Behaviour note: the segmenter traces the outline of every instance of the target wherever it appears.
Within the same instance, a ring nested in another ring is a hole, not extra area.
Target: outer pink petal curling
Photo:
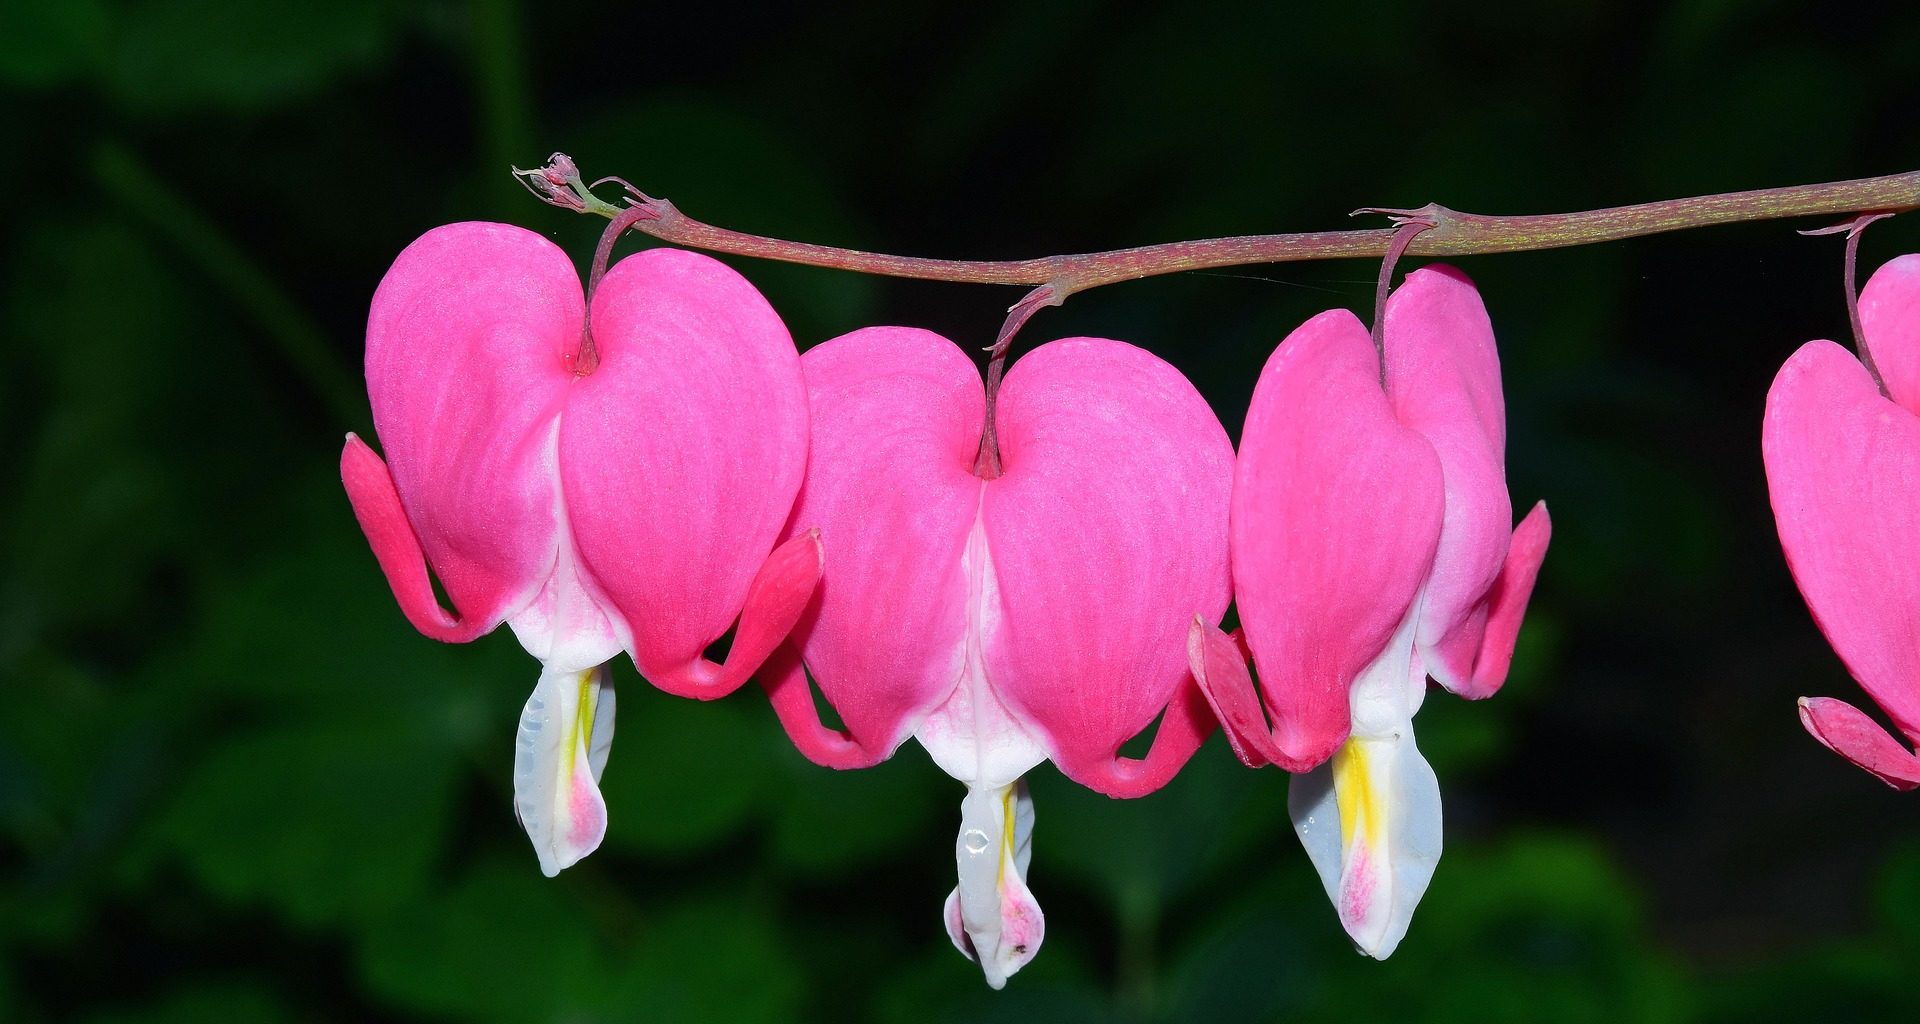
[[[894,749],[891,745],[875,751],[863,746],[848,730],[829,728],[820,719],[801,653],[792,641],[779,644],[757,675],[781,724],[798,750],[809,759],[824,767],[845,770],[868,767],[886,758]]]
[[[406,514],[385,463],[360,438],[349,433],[342,453],[341,473],[352,507],[399,604],[411,624],[426,636],[447,642],[466,642],[496,626],[495,621],[478,617],[460,620],[440,606],[429,577],[420,543]]]
[[[1368,330],[1346,310],[1333,310],[1309,320],[1284,341],[1265,365],[1250,405],[1233,492],[1231,522],[1233,573],[1240,614],[1274,722],[1277,762],[1290,771],[1303,771],[1326,760],[1349,734],[1349,684],[1383,651],[1431,568],[1442,524],[1444,493],[1440,462],[1423,436],[1398,422],[1380,389],[1378,364]]]
[[[464,639],[486,631],[530,601],[553,566],[559,534],[552,429],[572,379],[564,358],[578,347],[583,306],[578,276],[564,253],[540,236],[504,224],[462,223],[431,230],[403,251],[381,283],[372,304],[367,333],[366,372],[374,419],[398,498],[427,558],[459,613]],[[357,507],[370,491],[355,492]]]
[[[969,588],[960,563],[979,509],[983,482],[970,472],[979,441],[985,402],[978,374],[964,353],[940,336],[907,328],[879,327],[858,331],[815,347],[802,359],[812,408],[812,452],[807,479],[790,520],[793,529],[818,527],[831,566],[796,633],[823,693],[848,727],[839,738],[821,729],[798,660],[783,661],[767,683],[777,711],[803,754],[838,768],[883,760],[914,730],[919,717],[950,693],[961,673]]]
[[[1802,698],[1799,703],[1800,717],[1805,728],[1825,746],[1879,778],[1893,788],[1905,791],[1920,786],[1920,759],[1894,739],[1879,725],[1861,711],[1842,701],[1831,698]]]
[[[1431,574],[1426,584],[1415,644],[1425,653],[1474,618],[1485,618],[1485,598],[1501,571],[1514,525],[1504,466],[1505,416],[1498,357],[1490,320],[1478,292],[1464,274],[1450,267],[1432,266],[1412,272],[1387,303],[1384,329],[1389,399],[1399,422],[1426,437],[1440,461],[1445,491],[1445,514]]]
[[[1257,768],[1285,760],[1287,756],[1274,742],[1252,678],[1247,668],[1248,654],[1234,638],[1196,616],[1190,628],[1188,647],[1190,672],[1210,705],[1236,756],[1248,767]]]
[[[1830,342],[1813,341],[1799,349],[1783,366],[1768,395],[1762,445],[1773,508],[1787,562],[1815,620],[1849,670],[1909,739],[1920,739],[1920,586],[1920,561],[1912,557],[1913,538],[1920,535],[1920,418],[1881,396],[1862,365],[1849,352]],[[1876,354],[1920,343],[1920,338],[1881,338],[1868,336]],[[1851,758],[1856,748],[1834,748]]]
[[[1496,693],[1505,681],[1522,621],[1551,537],[1551,522],[1543,500],[1513,530],[1504,565],[1481,603],[1449,633],[1426,651],[1426,669],[1453,693],[1469,699],[1483,699]]]
[[[774,311],[751,285],[722,263],[695,253],[657,248],[625,259],[609,271],[596,291],[592,328],[600,360],[596,372],[577,380],[560,430],[561,474],[574,537],[593,582],[626,619],[634,659],[648,680],[671,693],[706,698],[722,696],[745,681],[791,626],[818,571],[818,551],[799,549],[767,561],[804,475],[808,423],[804,385],[792,339]],[[752,589],[766,607],[747,609],[760,628],[742,627],[724,670],[703,659],[703,650],[733,625]]]
[[[1232,487],[1233,448],[1215,414],[1182,374],[1144,349],[1114,341],[1083,338],[1049,342],[1017,362],[1006,377],[997,413],[1004,474],[988,484],[983,515],[1008,626],[985,651],[988,676],[1009,704],[1046,733],[1055,764],[1076,781],[1113,796],[1134,796],[1155,790],[1172,776],[1212,730],[1211,717],[1188,678],[1186,636],[1195,615],[1216,623],[1230,602],[1225,515]],[[1148,726],[1164,707],[1167,712],[1145,761],[1118,760],[1119,746]]]
[[[1874,273],[1860,293],[1859,308],[1863,331],[1867,338],[1877,367],[1893,399],[1911,412],[1920,415],[1920,254],[1907,254],[1884,264]]]

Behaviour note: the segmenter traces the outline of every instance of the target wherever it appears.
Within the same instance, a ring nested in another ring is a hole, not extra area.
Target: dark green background
[[[1174,14],[1080,2],[884,3],[730,11],[717,4],[563,4],[65,0],[0,5],[0,320],[6,356],[0,379],[0,1019],[30,1021],[1195,1020],[1420,1021],[1883,1019],[1910,1013],[1920,965],[1920,807],[1819,748],[1795,721],[1796,695],[1861,696],[1819,637],[1778,557],[1756,441],[1767,382],[1795,345],[1845,333],[1837,242],[1756,224],[1562,252],[1469,259],[1504,344],[1515,505],[1549,499],[1556,532],[1507,691],[1473,706],[1436,693],[1419,726],[1446,793],[1448,851],[1406,942],[1388,964],[1353,955],[1284,821],[1284,777],[1240,770],[1216,738],[1162,794],[1112,803],[1039,769],[1033,887],[1049,914],[1045,950],[1002,994],[989,992],[940,931],[960,791],[911,744],[881,768],[849,775],[813,768],[791,749],[756,690],[703,706],[652,692],[624,665],[606,848],[556,880],[543,879],[509,808],[510,733],[536,670],[507,633],[447,648],[407,628],[353,522],[335,470],[342,433],[371,429],[358,371],[367,299],[392,256],[435,223],[494,217],[536,228],[584,256],[598,225],[533,202],[505,174],[558,148],[723,226],[879,250],[978,258],[1038,255],[1226,233],[1337,228],[1352,207],[1439,202],[1477,212],[1542,212],[1920,168],[1920,6],[1759,2],[1476,4],[1246,4]],[[1259,365],[1290,327],[1329,305],[1367,306],[1374,267],[1348,262],[1177,276],[1102,289],[1040,314],[1023,339],[1100,333],[1150,346],[1190,373],[1235,435]],[[895,282],[734,260],[784,314],[803,347],[866,323],[911,323],[984,345],[1016,290]],[[1871,230],[1865,265],[1920,246],[1915,217]]]

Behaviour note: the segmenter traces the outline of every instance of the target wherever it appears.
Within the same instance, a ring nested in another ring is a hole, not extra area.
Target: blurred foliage
[[[814,241],[928,255],[1016,257],[1232,232],[1338,227],[1349,208],[1437,201],[1487,213],[1544,211],[1913,169],[1920,8],[1787,2],[1544,5],[1523,19],[1484,5],[1240,3],[1149,12],[1068,0],[950,7],[922,2],[765,9],[349,0],[73,0],[0,4],[0,145],[15,186],[0,195],[0,428],[11,444],[0,466],[0,680],[0,1019],[34,1022],[365,1021],[1728,1021],[1892,1018],[1910,1011],[1920,957],[1920,829],[1914,806],[1817,748],[1793,721],[1798,693],[1852,693],[1779,564],[1755,443],[1765,384],[1795,344],[1844,332],[1835,245],[1758,225],[1576,251],[1470,260],[1504,340],[1515,505],[1550,499],[1556,538],[1506,693],[1487,703],[1432,698],[1419,722],[1447,795],[1448,851],[1406,944],[1384,965],[1353,955],[1286,823],[1282,777],[1240,770],[1217,740],[1152,799],[1114,803],[1040,769],[1032,885],[1049,912],[1045,952],[1002,993],[989,992],[938,928],[958,791],[914,746],[865,773],[827,773],[794,753],[756,692],[708,706],[664,698],[623,667],[620,736],[604,782],[613,821],[604,850],[556,880],[541,878],[509,808],[510,732],[535,668],[506,635],[452,648],[417,637],[398,613],[337,489],[336,444],[369,422],[355,384],[366,303],[387,262],[412,236],[448,219],[507,218],[586,254],[599,228],[526,199],[503,171],[560,149],[719,224]],[[1108,333],[1154,348],[1188,371],[1236,435],[1260,360],[1289,328],[1322,307],[1370,302],[1372,266],[1319,264],[1180,276],[1113,287],[1041,314],[1028,334]],[[983,345],[1014,293],[743,263],[806,345],[870,322],[909,322]],[[1869,263],[1915,247],[1920,233],[1899,219],[1867,235]]]

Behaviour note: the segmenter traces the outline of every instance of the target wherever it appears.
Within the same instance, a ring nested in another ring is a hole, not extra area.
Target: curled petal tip
[[[1233,639],[1197,615],[1189,628],[1188,653],[1190,670],[1197,685],[1221,726],[1236,757],[1246,766],[1256,768],[1277,762],[1283,756],[1275,745],[1243,653]]]
[[[845,770],[869,767],[887,758],[893,751],[889,748],[871,751],[847,729],[830,729],[820,720],[802,658],[793,642],[783,643],[766,661],[757,675],[782,726],[798,750],[810,760],[824,767]]]
[[[1084,785],[1111,798],[1130,799],[1147,795],[1165,786],[1210,736],[1217,724],[1217,718],[1195,680],[1185,680],[1169,700],[1145,758],[1121,757],[1117,751],[1098,763],[1068,762],[1061,769]]]
[[[1920,786],[1920,759],[1863,712],[1842,700],[1822,697],[1801,697],[1797,703],[1799,716],[1806,730],[1826,747],[1898,790],[1907,791]]]
[[[1514,529],[1506,559],[1487,599],[1488,607],[1485,631],[1473,664],[1471,678],[1454,692],[1469,699],[1483,699],[1491,696],[1503,686],[1509,672],[1518,635],[1551,539],[1552,526],[1546,503],[1543,499],[1537,503]]]
[[[425,553],[399,496],[385,461],[358,437],[349,432],[342,452],[340,468],[343,484],[356,517],[401,609],[411,624],[425,636],[447,642],[465,642],[489,631],[494,623],[478,617],[462,619],[440,606],[428,573]]]
[[[657,687],[673,695],[708,700],[726,697],[751,677],[792,630],[814,594],[824,569],[824,548],[816,531],[809,531],[776,547],[759,570],[749,589],[725,665],[717,665],[701,656],[665,671],[649,672],[649,678]]]

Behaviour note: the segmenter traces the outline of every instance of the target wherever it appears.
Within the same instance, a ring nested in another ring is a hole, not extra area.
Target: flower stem
[[[1874,212],[1862,214],[1840,224],[1825,228],[1802,231],[1801,235],[1814,236],[1836,234],[1845,234],[1845,246],[1842,264],[1842,288],[1856,349],[1863,364],[1882,396],[1891,400],[1891,396],[1866,339],[1858,303],[1857,264],[1859,242],[1864,229],[1873,222],[1894,215],[1890,212]]]
[[[981,443],[973,470],[975,475],[986,480],[996,479],[1002,474],[1003,468],[998,445],[996,423],[997,395],[1003,376],[1006,359],[1013,336],[1043,306],[1059,306],[1064,300],[1064,294],[1057,293],[1052,286],[1043,284],[1035,288],[1010,308],[990,352],[985,385],[985,414]]]
[[[653,215],[636,223],[637,229],[665,242],[694,249],[880,275],[940,281],[1048,287],[1054,300],[1107,284],[1170,273],[1254,264],[1341,258],[1384,258],[1399,233],[1398,227],[1228,237],[1165,243],[1118,250],[1006,261],[967,261],[898,256],[777,239],[719,228],[686,216],[666,199],[655,199],[630,189],[629,205],[646,207]],[[1361,209],[1355,213],[1389,213],[1399,218],[1433,222],[1406,246],[1407,256],[1454,256],[1571,247],[1707,226],[1791,217],[1920,209],[1920,171],[1872,178],[1694,197],[1572,213],[1524,216],[1493,216],[1465,213],[1434,204],[1411,210]],[[547,173],[573,163],[558,153],[548,169],[515,173],[545,201],[577,211],[613,217],[621,208],[596,198],[577,173]]]
[[[1373,329],[1383,391],[1388,386],[1381,322],[1394,264],[1401,256],[1453,256],[1548,249],[1598,243],[1692,228],[1789,217],[1843,214],[1882,214],[1920,208],[1920,171],[1872,178],[1711,195],[1560,214],[1501,217],[1464,213],[1432,203],[1416,209],[1361,208],[1353,214],[1385,214],[1394,220],[1390,228],[1239,236],[1157,244],[1117,250],[1006,261],[965,261],[900,256],[783,240],[724,229],[685,216],[668,200],[651,197],[618,177],[587,183],[570,157],[556,152],[543,168],[512,171],[525,187],[548,204],[613,220],[596,253],[595,283],[616,237],[630,226],[662,241],[687,248],[872,274],[937,281],[1028,286],[1033,290],[1012,306],[991,350],[987,372],[985,422],[973,472],[986,480],[1002,474],[995,421],[997,395],[1011,338],[1040,307],[1061,305],[1072,294],[1108,284],[1171,273],[1254,264],[1342,258],[1382,259]],[[611,180],[627,192],[624,207],[598,198],[592,189]],[[589,373],[594,362],[591,335],[584,335],[580,363]]]
[[[1388,391],[1387,360],[1384,345],[1384,320],[1394,270],[1398,261],[1419,234],[1436,227],[1435,222],[1417,215],[1396,217],[1397,225],[1395,233],[1383,258],[1377,280],[1371,334],[1379,366],[1379,383],[1383,394]]]
[[[644,207],[632,206],[616,213],[599,239],[591,265],[585,292],[585,313],[579,348],[573,360],[573,371],[576,376],[587,376],[594,372],[598,365],[597,347],[592,333],[591,314],[594,297],[608,267],[613,247],[619,236],[648,214]]]

